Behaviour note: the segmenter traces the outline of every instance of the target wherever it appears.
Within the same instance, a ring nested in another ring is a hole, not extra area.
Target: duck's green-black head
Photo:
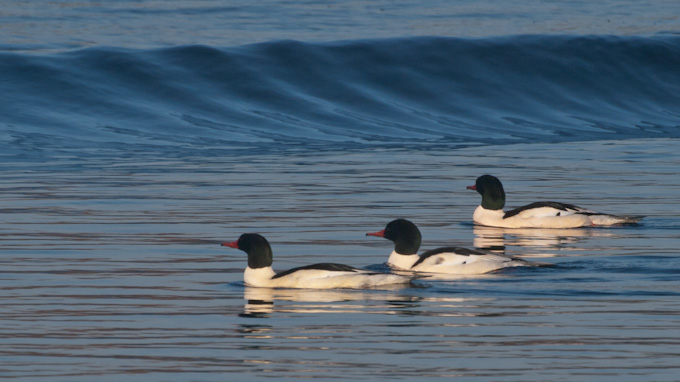
[[[261,268],[271,266],[273,262],[273,255],[269,242],[262,236],[255,233],[246,233],[241,235],[237,241],[230,243],[226,242],[221,245],[239,249],[247,253],[248,257],[248,266],[253,269]]]
[[[482,196],[482,200],[481,204],[483,208],[490,210],[502,210],[505,204],[505,193],[502,184],[499,179],[491,175],[482,175],[476,179],[475,185],[466,187],[469,189],[475,190]]]

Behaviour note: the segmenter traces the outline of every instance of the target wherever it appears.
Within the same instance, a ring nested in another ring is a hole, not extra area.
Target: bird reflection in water
[[[612,236],[611,232],[605,229],[594,229],[574,228],[568,229],[502,228],[474,225],[473,230],[475,236],[473,243],[476,248],[501,254],[505,254],[509,247],[520,247],[526,252],[520,253],[512,253],[512,255],[523,257],[551,257],[564,256],[560,251],[595,236]]]
[[[244,286],[244,299],[246,303],[240,316],[258,318],[269,317],[273,312],[284,313],[363,313],[396,314],[399,307],[413,302],[419,298],[408,294],[401,294],[395,293],[389,289],[367,290],[339,289],[332,290],[320,289],[299,289],[265,288]],[[394,292],[404,288],[395,287]]]

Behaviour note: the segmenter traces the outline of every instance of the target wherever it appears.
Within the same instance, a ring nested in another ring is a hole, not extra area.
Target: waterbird
[[[244,273],[244,281],[246,285],[256,287],[307,288],[323,289],[344,288],[350,288],[359,289],[399,284],[409,284],[412,278],[406,276],[372,271],[356,268],[348,265],[333,263],[320,263],[293,268],[282,272],[275,272],[272,267],[273,255],[269,242],[262,236],[256,233],[244,233],[235,242],[223,242],[222,246],[239,249],[247,253],[248,257],[248,265]]]
[[[606,226],[628,224],[635,224],[645,216],[629,216],[600,213],[571,204],[549,201],[539,201],[505,212],[503,209],[505,205],[505,193],[501,182],[497,177],[490,175],[482,175],[476,179],[475,185],[466,188],[477,191],[482,197],[481,203],[475,210],[473,216],[473,222],[480,225],[507,228],[570,228],[592,226]]]
[[[365,234],[369,236],[381,237],[394,241],[394,249],[389,256],[387,264],[393,268],[418,272],[440,273],[466,275],[487,273],[509,267],[534,265],[531,262],[518,258],[474,250],[461,247],[444,247],[431,250],[418,254],[422,239],[420,231],[415,224],[408,220],[400,218],[389,222],[383,230]]]

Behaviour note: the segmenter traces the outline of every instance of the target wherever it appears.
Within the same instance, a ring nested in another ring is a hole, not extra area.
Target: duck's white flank
[[[466,255],[461,255],[454,252],[443,252],[438,254],[429,256],[422,262],[411,268],[411,270],[419,272],[457,274],[461,275],[484,274],[508,267],[529,266],[533,264],[523,260],[499,255],[485,253]]]
[[[398,275],[377,273],[363,270],[357,270],[356,272],[344,271],[331,271],[316,269],[304,269],[298,270],[281,277],[274,277],[276,274],[271,267],[258,268],[254,269],[247,267],[244,273],[244,281],[248,286],[261,287],[304,288],[324,289],[343,288],[350,288],[359,289],[384,286],[396,284],[405,284],[410,282],[410,278]]]
[[[504,228],[572,228],[596,225],[591,218],[592,216],[577,214],[573,211],[563,211],[548,207],[543,207],[525,210],[511,217],[504,218],[505,212],[502,210],[490,210],[486,209],[480,205],[475,210],[473,216],[473,222],[480,225]]]

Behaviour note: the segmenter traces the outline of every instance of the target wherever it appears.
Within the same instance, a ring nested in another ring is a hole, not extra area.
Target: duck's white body
[[[495,271],[503,268],[521,266],[527,266],[531,264],[526,261],[505,256],[479,252],[476,253],[472,251],[468,254],[455,253],[453,249],[444,249],[437,253],[431,254],[427,252],[420,256],[416,255],[402,255],[393,250],[388,260],[388,265],[397,269],[418,272],[467,275],[476,274],[483,274]],[[418,263],[422,256],[427,257]]]
[[[549,207],[544,207],[528,209],[510,217],[504,218],[506,214],[503,210],[490,210],[486,209],[480,205],[475,210],[473,216],[473,222],[480,225],[505,228],[572,228],[597,225],[593,221],[592,216],[577,214],[576,211],[564,211]]]
[[[299,269],[280,277],[276,277],[276,273],[271,267],[255,268],[247,267],[244,273],[244,281],[246,285],[255,287],[284,288],[303,288],[324,289],[347,288],[361,289],[374,287],[378,287],[396,284],[405,284],[410,282],[410,278],[398,275],[377,273],[358,269],[354,271],[332,271],[321,269]]]

